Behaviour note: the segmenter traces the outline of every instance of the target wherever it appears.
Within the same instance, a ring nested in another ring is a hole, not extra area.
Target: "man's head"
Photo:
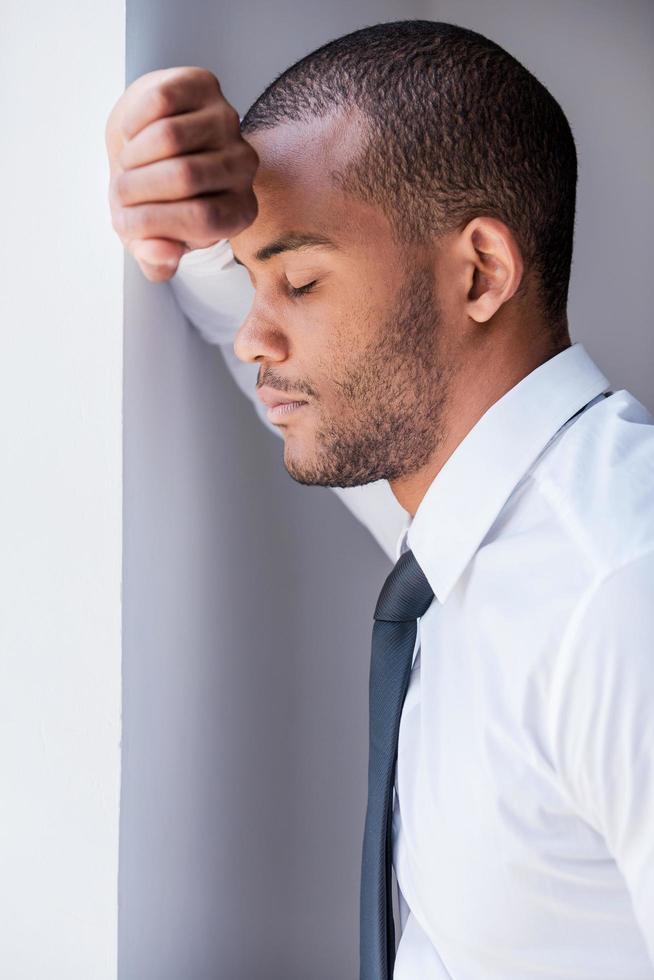
[[[256,288],[253,306],[233,345],[240,358],[260,364],[259,383],[307,403],[282,417],[287,472],[300,482],[336,486],[358,485],[379,479],[398,480],[424,468],[446,435],[444,421],[458,383],[486,385],[484,372],[492,359],[532,343],[553,354],[567,344],[566,302],[572,249],[576,177],[576,149],[564,114],[546,89],[504,50],[481,35],[449,24],[409,20],[367,28],[330,42],[289,68],[265,90],[243,119],[241,130],[260,156],[255,188],[260,210],[254,224],[231,239],[235,257],[246,265]]]

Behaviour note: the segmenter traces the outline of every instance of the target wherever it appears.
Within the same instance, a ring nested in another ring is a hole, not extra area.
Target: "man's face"
[[[403,248],[393,241],[388,220],[380,210],[341,192],[329,174],[346,163],[358,138],[353,127],[336,121],[316,120],[309,124],[287,124],[247,136],[259,155],[260,165],[254,187],[260,210],[252,225],[229,241],[236,259],[246,266],[255,289],[253,305],[233,344],[239,358],[260,364],[257,384],[306,403],[274,414],[273,422],[281,427],[285,438],[284,463],[289,475],[299,483],[328,486],[355,486],[381,479],[395,480],[424,467],[442,438],[442,415],[451,371],[446,360],[445,320],[435,289],[435,253]],[[319,240],[322,244],[300,244],[304,237]],[[299,295],[292,291],[310,286]]]

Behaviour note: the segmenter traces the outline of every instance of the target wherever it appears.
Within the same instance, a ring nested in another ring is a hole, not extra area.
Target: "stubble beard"
[[[426,465],[443,438],[443,417],[451,374],[442,353],[441,320],[432,269],[420,266],[410,272],[399,289],[394,307],[371,345],[347,362],[344,376],[332,379],[342,395],[343,413],[321,419],[315,431],[315,451],[312,460],[294,459],[290,453],[284,461],[288,474],[300,484],[339,487],[359,486],[383,479],[391,481],[413,474]]]

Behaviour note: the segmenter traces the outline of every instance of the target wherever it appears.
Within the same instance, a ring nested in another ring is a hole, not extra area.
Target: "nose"
[[[265,359],[271,361],[284,361],[288,355],[288,344],[287,339],[283,331],[264,315],[256,310],[256,303],[234,337],[233,348],[236,356],[243,361],[251,363]]]

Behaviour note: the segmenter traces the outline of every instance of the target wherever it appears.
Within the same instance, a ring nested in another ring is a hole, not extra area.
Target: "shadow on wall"
[[[230,376],[219,351],[206,344],[182,316],[167,289],[146,282],[130,257],[128,261],[125,337],[124,466],[124,575],[123,758],[120,851],[120,980],[179,980],[180,970],[190,977],[267,978],[305,977],[308,963],[319,977],[356,976],[358,957],[358,888],[367,770],[367,688],[372,610],[390,565],[387,557],[329,489],[296,485],[282,465],[283,442],[265,428]]]

